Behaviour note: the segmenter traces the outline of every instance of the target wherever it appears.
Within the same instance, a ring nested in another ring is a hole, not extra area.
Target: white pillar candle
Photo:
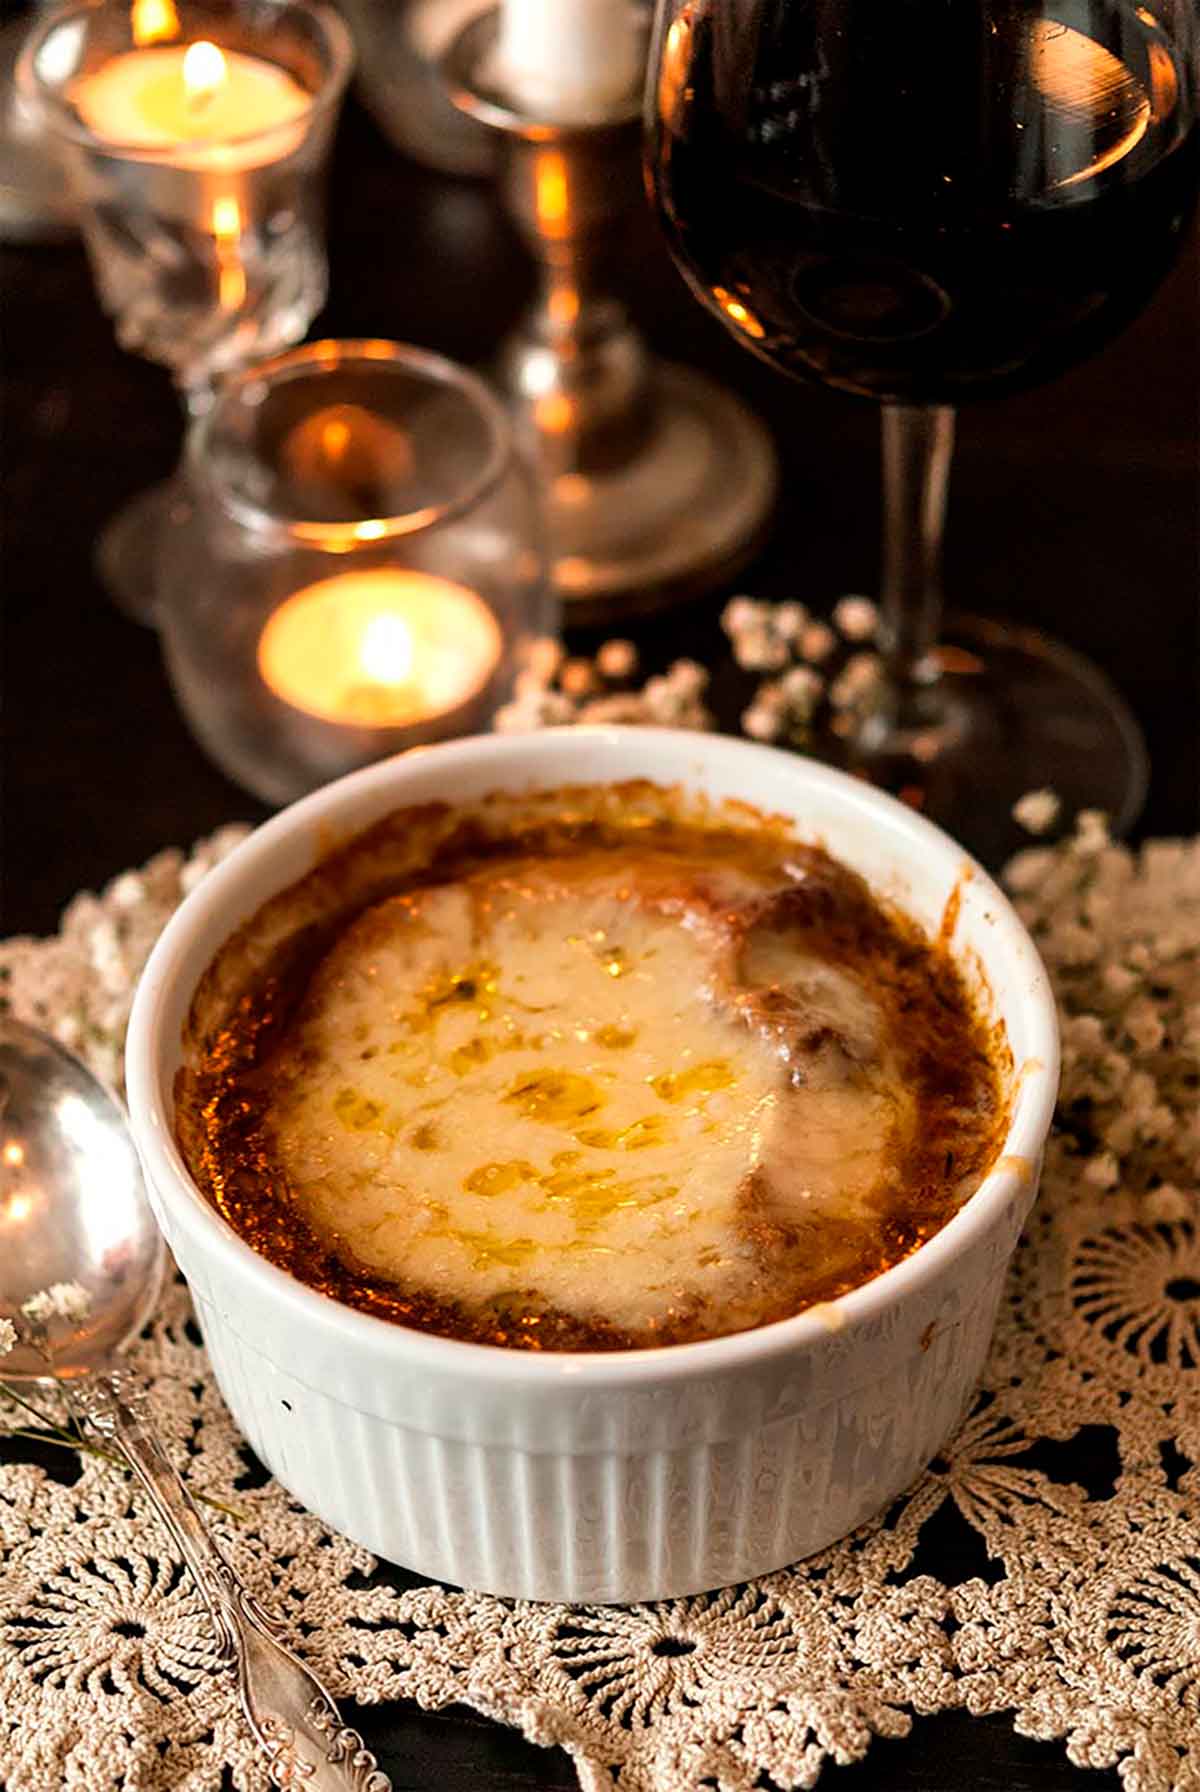
[[[499,664],[503,642],[495,617],[477,593],[446,578],[400,568],[383,567],[334,575],[294,593],[270,617],[259,640],[258,667],[266,686],[294,708],[333,723],[372,728],[418,725],[447,715],[481,694]]]
[[[265,59],[200,40],[191,44],[154,44],[119,54],[72,85],[69,97],[81,120],[105,145],[142,152],[182,169],[219,171],[249,169],[282,159],[304,140],[302,120],[311,108],[313,98],[288,72]]]
[[[585,122],[636,92],[642,73],[643,37],[632,0],[502,0],[494,76],[517,108],[559,123]]]

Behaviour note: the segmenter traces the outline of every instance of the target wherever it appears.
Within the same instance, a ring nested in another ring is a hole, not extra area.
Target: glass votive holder
[[[320,0],[69,0],[36,28],[21,55],[20,86],[62,156],[99,296],[123,347],[169,367],[189,417],[208,409],[218,379],[301,340],[325,298],[324,183],[336,115],[354,61],[350,32],[338,13]],[[148,546],[166,522],[169,488],[159,485],[133,499],[108,523],[96,548],[98,571],[118,609],[149,623],[157,600]]]
[[[191,425],[183,460],[185,500],[162,538],[158,617],[169,674],[185,717],[201,746],[239,784],[270,803],[285,803],[335,777],[398,751],[486,728],[511,689],[533,639],[553,629],[555,617],[544,574],[535,499],[501,405],[479,378],[431,352],[380,341],[322,341],[290,352],[227,381],[211,411]]]
[[[169,366],[190,405],[206,403],[214,378],[300,340],[324,299],[327,279],[323,222],[324,174],[338,106],[353,64],[352,39],[338,13],[318,0],[73,0],[51,12],[33,33],[22,56],[21,83],[61,147],[96,285],[123,347]]]

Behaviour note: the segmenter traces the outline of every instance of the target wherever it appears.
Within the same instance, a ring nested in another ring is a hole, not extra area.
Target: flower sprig
[[[50,1347],[50,1329],[55,1320],[77,1323],[88,1316],[92,1300],[88,1291],[78,1282],[57,1283],[28,1297],[17,1316],[0,1316],[0,1359],[25,1344],[45,1360],[48,1372],[53,1373],[53,1359]],[[0,1424],[0,1438],[11,1438],[51,1445],[95,1458],[128,1473],[130,1467],[122,1457],[104,1448],[86,1434],[81,1416],[74,1407],[67,1383],[59,1383],[66,1420],[59,1420],[6,1381],[0,1380],[0,1397],[37,1424]],[[201,1492],[193,1496],[239,1523],[245,1515]]]

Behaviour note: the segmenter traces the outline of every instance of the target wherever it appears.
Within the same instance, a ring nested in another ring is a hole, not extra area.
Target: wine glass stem
[[[952,407],[888,404],[882,409],[882,451],[884,496],[880,647],[892,701],[892,727],[918,726],[929,705],[919,700],[938,676],[933,651],[939,633],[942,611],[941,561],[947,491],[954,437],[955,415]]]
[[[204,376],[193,381],[181,380],[177,386],[183,405],[188,426],[208,413],[215,399],[217,387],[215,379],[209,376]]]

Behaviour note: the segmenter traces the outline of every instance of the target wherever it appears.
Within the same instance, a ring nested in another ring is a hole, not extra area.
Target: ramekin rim
[[[988,873],[950,837],[894,799],[826,765],[791,755],[797,775],[841,794],[853,808],[884,814],[894,826],[968,870],[967,898],[986,900],[996,923],[996,950],[1010,963],[1015,950],[1022,1008],[1030,1012],[1032,1043],[998,1159],[980,1185],[952,1218],[909,1256],[823,1307],[811,1308],[768,1324],[693,1342],[615,1352],[530,1352],[420,1332],[350,1307],[305,1285],[252,1249],[196,1188],[175,1142],[156,1064],[162,1005],[171,988],[171,968],[200,920],[256,862],[270,855],[277,841],[376,784],[389,785],[399,765],[429,758],[475,765],[484,745],[497,766],[497,788],[504,788],[504,764],[525,757],[531,741],[574,752],[609,742],[684,753],[744,755],[748,763],[789,758],[777,749],[733,737],[627,725],[573,726],[513,737],[477,736],[414,750],[360,770],[303,798],[264,822],[187,896],[161,933],[138,983],[128,1028],[126,1080],[135,1137],[162,1198],[173,1192],[172,1213],[224,1265],[343,1341],[418,1369],[519,1386],[545,1386],[568,1380],[593,1388],[640,1385],[717,1375],[804,1349],[834,1332],[845,1333],[872,1321],[937,1278],[1026,1186],[1031,1187],[1052,1117],[1058,1084],[1059,1050],[1056,1010],[1045,967],[1011,903]]]

